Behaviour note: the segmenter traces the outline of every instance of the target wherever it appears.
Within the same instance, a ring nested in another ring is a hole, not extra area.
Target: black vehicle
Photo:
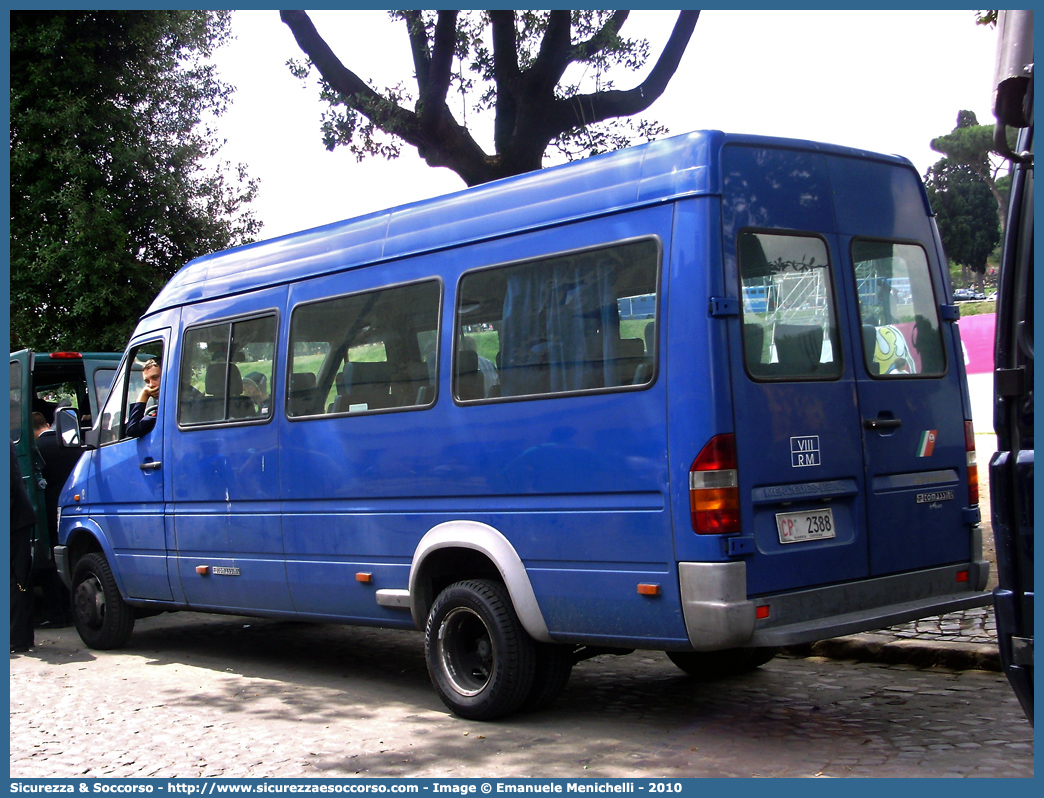
[[[995,351],[995,398],[994,425],[998,439],[998,450],[990,464],[992,519],[996,547],[999,585],[994,594],[1000,652],[1004,670],[1029,720],[1033,723],[1033,510],[1034,413],[1033,408],[1033,290],[1034,286],[1033,215],[1034,172],[1033,163],[1033,11],[1001,11],[998,22],[999,34],[994,111],[997,118],[995,148],[1013,164],[1011,199],[1004,240],[997,304]],[[1007,144],[1007,128],[1019,129],[1016,153]]]

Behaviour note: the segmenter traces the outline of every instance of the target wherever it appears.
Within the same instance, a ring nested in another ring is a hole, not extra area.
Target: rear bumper
[[[773,646],[792,645],[881,628],[916,619],[991,604],[993,594],[982,590],[988,578],[989,562],[977,561],[755,598],[746,598],[746,563],[678,563],[684,617],[690,642],[697,651],[708,651],[747,646]],[[757,619],[757,607],[768,607],[768,617]],[[968,571],[968,580],[958,582],[960,571]]]

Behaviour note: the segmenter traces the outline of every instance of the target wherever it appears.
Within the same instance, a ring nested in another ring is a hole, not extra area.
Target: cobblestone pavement
[[[702,684],[684,675],[657,651],[580,662],[562,698],[551,710],[484,724],[458,719],[447,712],[428,683],[419,633],[183,613],[141,620],[127,649],[113,652],[88,651],[72,629],[41,631],[34,652],[11,659],[11,777],[309,777],[332,776],[501,777],[949,776],[1028,777],[1033,776],[1033,732],[1002,675],[990,672],[781,656],[754,673]]]
[[[935,640],[948,643],[964,643],[993,646],[997,645],[997,630],[993,606],[987,606],[966,610],[962,612],[922,619],[889,628],[886,632],[900,639]]]

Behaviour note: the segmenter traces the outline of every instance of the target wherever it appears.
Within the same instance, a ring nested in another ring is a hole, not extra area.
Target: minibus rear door
[[[854,238],[849,243],[861,329],[851,348],[861,351],[854,364],[866,458],[870,572],[875,576],[970,560],[970,525],[978,521],[977,497],[970,495],[968,480],[969,454],[975,455],[970,423],[966,428],[962,397],[963,363],[957,361],[959,346],[953,324],[957,315],[939,301],[941,294],[931,278],[928,251],[919,243]]]
[[[773,230],[741,229],[735,242],[742,301],[730,350],[742,537],[726,543],[728,553],[746,562],[748,594],[762,594],[866,577],[868,568],[868,543],[865,524],[862,436],[851,358],[844,356],[842,330],[834,267],[838,259],[833,237]]]

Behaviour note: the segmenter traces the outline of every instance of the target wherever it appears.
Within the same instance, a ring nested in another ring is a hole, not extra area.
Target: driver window
[[[130,405],[139,400],[148,387],[143,369],[151,360],[160,365],[162,375],[163,355],[163,341],[153,341],[136,346],[132,349],[121,371],[114,381],[101,412],[99,444],[104,445],[131,437],[126,430]],[[158,398],[149,397],[145,400],[145,414],[154,415],[157,411]],[[149,374],[154,373],[150,367]]]

